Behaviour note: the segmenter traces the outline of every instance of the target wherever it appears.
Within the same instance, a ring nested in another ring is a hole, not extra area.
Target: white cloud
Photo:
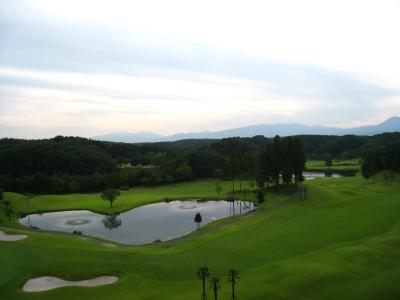
[[[192,75],[179,79],[144,77],[70,73],[24,70],[9,68],[0,68],[0,78],[23,78],[27,80],[40,80],[43,87],[12,85],[4,85],[0,87],[0,96],[8,99],[7,108],[0,113],[0,121],[10,126],[17,126],[23,124],[33,124],[37,127],[69,126],[71,124],[78,126],[89,126],[103,131],[116,130],[155,130],[161,133],[170,133],[187,130],[196,130],[197,126],[207,129],[216,129],[206,124],[222,118],[239,120],[243,116],[260,115],[277,117],[282,116],[292,116],[317,103],[314,101],[285,98],[269,93],[265,85],[257,81],[242,80],[234,78],[199,75]]]
[[[167,133],[221,129],[259,123],[283,122],[287,121],[329,125],[360,125],[399,114],[400,66],[400,41],[397,37],[400,26],[400,6],[398,1],[360,0],[319,1],[315,0],[247,1],[155,1],[47,0],[25,1],[17,0],[12,2],[2,1],[0,7],[3,28],[0,32],[0,123],[9,126],[34,126],[43,129],[44,134],[54,134],[49,128],[66,128],[74,125],[75,131],[87,135],[119,130],[141,131],[146,130]]]
[[[333,1],[303,0],[259,1],[255,0],[237,1],[222,0],[188,1],[173,0],[169,1],[124,1],[72,0],[64,1],[40,0],[35,3],[35,8],[54,19],[63,18],[65,22],[81,22],[90,26],[114,29],[117,35],[129,36],[129,32],[138,32],[158,35],[165,38],[176,38],[228,49],[235,49],[249,55],[253,55],[295,62],[318,64],[335,69],[361,73],[379,74],[385,77],[399,79],[400,61],[397,56],[400,51],[400,41],[397,37],[400,26],[400,6],[397,0],[338,0]]]

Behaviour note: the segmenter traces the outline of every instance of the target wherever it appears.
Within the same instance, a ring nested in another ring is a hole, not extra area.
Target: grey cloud
[[[80,24],[60,24],[16,20],[8,15],[0,20],[2,29],[0,37],[0,65],[14,67],[63,71],[136,75],[150,75],[164,71],[166,76],[171,76],[170,70],[197,72],[212,75],[230,76],[264,82],[270,91],[282,96],[311,98],[319,100],[360,103],[365,103],[393,95],[399,92],[354,79],[351,75],[315,66],[286,63],[263,59],[258,59],[209,47],[170,40],[160,40],[154,36],[146,36],[136,33],[110,32],[105,28],[84,27]],[[14,84],[23,84],[22,80],[16,80]]]

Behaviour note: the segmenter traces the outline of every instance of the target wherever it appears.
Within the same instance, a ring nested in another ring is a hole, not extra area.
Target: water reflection
[[[102,221],[105,227],[109,229],[113,229],[117,228],[122,225],[122,220],[118,219],[118,213],[113,213],[115,214],[106,215],[104,219]]]
[[[189,200],[187,201],[173,201],[156,203],[143,206],[119,214],[103,215],[84,210],[78,211],[67,211],[38,214],[33,214],[19,219],[20,223],[29,226],[33,226],[41,229],[67,232],[71,233],[75,231],[83,234],[102,238],[128,244],[141,244],[150,243],[156,240],[166,240],[178,237],[188,233],[215,220],[241,213],[254,209],[254,203],[234,200],[228,201],[207,201]],[[198,212],[201,217],[201,222],[194,221],[195,217]]]

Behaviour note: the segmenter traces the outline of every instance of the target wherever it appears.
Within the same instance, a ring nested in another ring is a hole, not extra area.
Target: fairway
[[[31,196],[27,196],[15,193],[5,193],[6,200],[10,200],[14,210],[19,212],[32,213],[79,209],[84,209],[99,213],[122,212],[146,204],[163,201],[167,198],[172,200],[179,199],[193,199],[197,198],[208,199],[222,199],[227,198],[230,190],[230,181],[222,181],[222,189],[219,195],[215,190],[215,184],[213,180],[199,180],[195,181],[168,185],[162,185],[157,187],[135,188],[121,192],[121,196],[115,202],[112,210],[109,206],[109,203],[101,199],[101,193],[85,194],[46,195]],[[243,183],[244,188],[247,183]]]
[[[348,170],[359,171],[360,169],[360,159],[355,158],[357,159],[340,160],[336,160],[332,161],[332,165],[330,166],[326,166],[325,161],[321,160],[308,160],[306,163],[306,167],[307,169],[320,170]]]
[[[6,233],[29,234],[27,239],[11,243],[0,243],[0,290],[5,299],[109,299],[113,297],[121,299],[199,299],[201,290],[200,281],[195,277],[198,267],[205,265],[210,268],[210,273],[223,277],[220,299],[229,299],[229,286],[226,275],[229,268],[237,268],[240,278],[236,289],[241,299],[399,299],[400,295],[400,254],[398,250],[400,246],[399,199],[400,183],[376,180],[366,180],[359,177],[348,178],[311,180],[306,183],[308,192],[306,200],[248,218],[173,246],[156,247],[106,247],[78,239],[77,237],[2,228]],[[56,276],[68,280],[86,279],[102,275],[115,275],[121,279],[115,284],[94,288],[70,287],[39,293],[25,294],[21,289],[25,281],[36,276]]]
[[[219,194],[215,191],[215,180],[196,180],[196,181],[152,187],[139,187],[121,191],[121,195],[114,203],[111,210],[109,203],[100,198],[101,193],[85,194],[42,195],[32,196],[9,192],[5,193],[5,199],[10,201],[13,211],[27,213],[38,213],[68,210],[80,210],[82,209],[104,214],[115,212],[122,212],[140,206],[152,203],[164,201],[168,198],[170,200],[205,199],[213,200],[216,199],[228,199],[231,189],[231,181],[221,181],[221,190]],[[254,194],[249,192],[245,194],[236,189],[235,196],[238,199],[255,200]],[[269,201],[266,205],[274,203],[286,197],[284,195],[273,193],[268,196]],[[0,219],[8,223],[16,223],[16,218],[10,220],[0,211]],[[248,181],[242,181],[243,190],[249,190]]]
[[[0,300],[400,300],[400,64],[399,55],[400,1],[300,1],[190,1],[60,0],[54,1],[0,0]]]

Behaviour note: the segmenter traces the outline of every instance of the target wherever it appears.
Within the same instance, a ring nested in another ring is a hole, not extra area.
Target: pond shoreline
[[[174,239],[188,234],[216,220],[244,213],[252,210],[256,207],[252,201],[200,200],[178,200],[147,204],[122,213],[105,214],[94,213],[87,210],[72,210],[31,214],[19,219],[19,223],[29,228],[44,231],[72,233],[79,235],[93,237],[123,244],[138,245],[148,244],[157,241],[164,241]],[[198,222],[194,218],[199,212],[202,217]]]

